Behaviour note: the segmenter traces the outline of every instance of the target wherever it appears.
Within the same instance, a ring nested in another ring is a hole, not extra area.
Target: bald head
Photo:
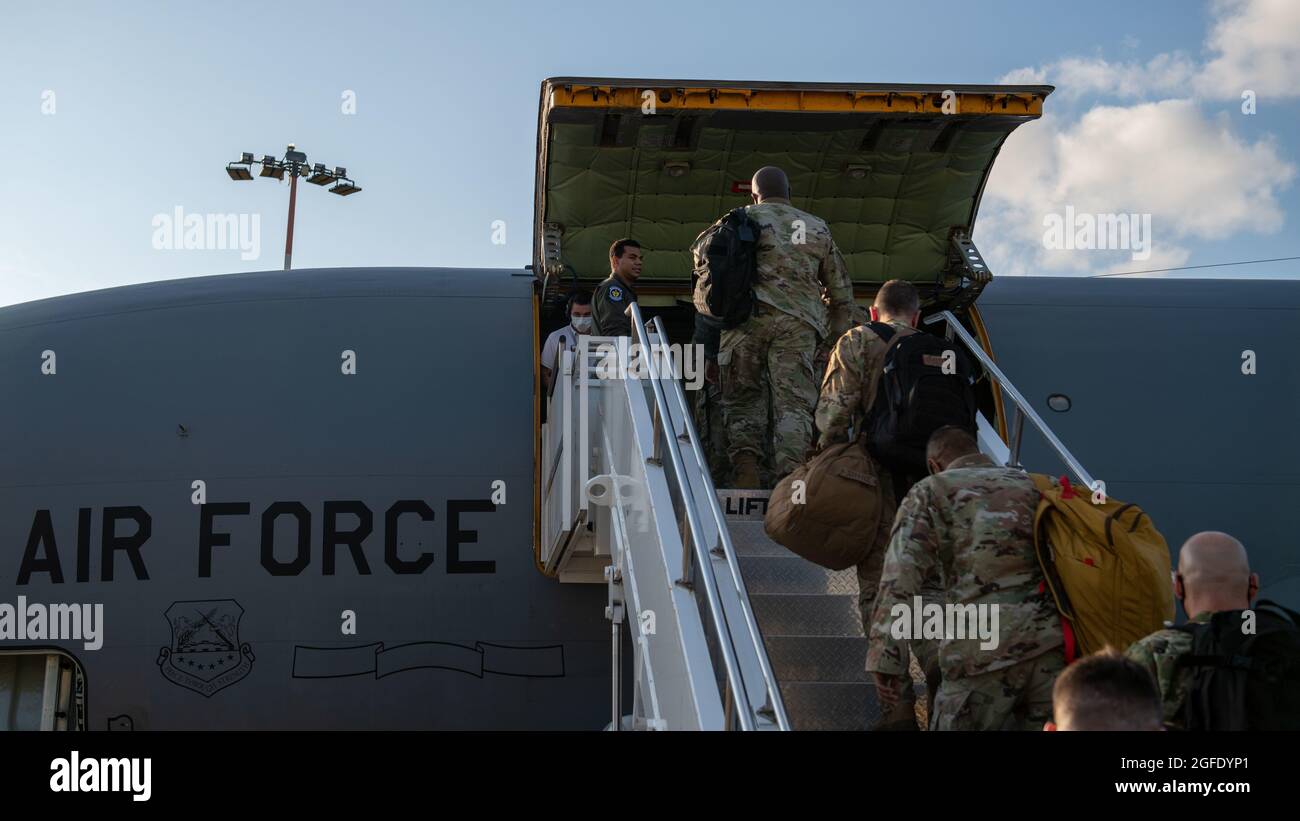
[[[788,199],[790,195],[790,189],[788,177],[781,168],[774,166],[766,166],[759,169],[754,175],[751,182],[751,193],[753,198],[757,202],[774,197]]]
[[[1246,549],[1239,540],[1225,533],[1212,531],[1194,534],[1182,546],[1179,552],[1178,573],[1175,583],[1175,591],[1184,601],[1184,608],[1190,617],[1202,612],[1247,609],[1258,587],[1258,577],[1251,573]]]

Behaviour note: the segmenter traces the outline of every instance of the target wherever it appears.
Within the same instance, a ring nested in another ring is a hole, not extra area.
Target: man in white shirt
[[[576,351],[578,335],[592,333],[592,311],[591,296],[586,293],[576,292],[570,296],[566,309],[569,324],[552,332],[544,342],[541,357],[541,362],[544,379],[549,391],[553,376],[552,369],[557,360],[562,338],[565,350]]]

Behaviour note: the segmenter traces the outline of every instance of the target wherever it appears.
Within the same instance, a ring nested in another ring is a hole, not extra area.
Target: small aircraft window
[[[1063,413],[1070,410],[1072,404],[1070,398],[1063,394],[1053,394],[1048,397],[1047,402],[1048,406],[1054,411]]]

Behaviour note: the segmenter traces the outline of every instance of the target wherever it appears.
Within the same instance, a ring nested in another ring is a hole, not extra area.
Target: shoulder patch
[[[608,296],[611,301],[621,301],[623,297],[623,291],[617,286],[611,286],[608,290]]]

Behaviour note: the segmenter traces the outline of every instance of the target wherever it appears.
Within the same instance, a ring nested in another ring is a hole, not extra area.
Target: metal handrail
[[[1093,480],[1091,476],[1044,422],[991,358],[950,311],[945,310],[932,315],[923,320],[924,325],[943,321],[947,324],[948,339],[955,333],[970,352],[996,380],[1000,388],[1005,391],[1017,408],[1017,416],[1012,426],[1016,429],[1010,445],[1013,461],[1018,462],[1024,418],[1028,418],[1063,462],[1087,488],[1093,488]]]
[[[742,730],[754,730],[754,718],[743,680],[719,596],[711,562],[702,537],[703,532],[693,496],[686,485],[681,494],[689,531],[690,546],[699,562],[703,584],[711,618],[718,636],[718,645],[730,689],[746,708],[736,713]],[[658,367],[654,356],[644,351],[655,401],[655,413],[667,424],[671,419],[663,388],[659,380]],[[667,446],[668,453],[679,484],[686,482],[685,464],[675,436],[670,435],[664,427],[662,437]],[[646,347],[648,334],[638,304],[632,301],[630,308],[636,340]]]
[[[546,394],[548,398],[553,395],[555,387],[559,382],[558,376],[563,363],[563,354],[568,351],[567,344],[559,344],[557,348],[554,361],[551,365],[547,365],[544,361],[542,364],[549,369],[551,374],[549,383],[546,387]]]
[[[759,662],[769,703],[774,712],[778,727],[782,730],[790,730],[790,725],[776,679],[758,625],[751,608],[747,591],[721,507],[718,501],[717,492],[710,469],[703,457],[703,449],[680,383],[673,379],[674,393],[683,421],[684,432],[688,435],[708,498],[708,506],[719,534],[720,546],[728,565],[739,599],[746,626]],[[662,317],[657,316],[652,320],[658,337],[663,341],[668,338],[663,326]]]

